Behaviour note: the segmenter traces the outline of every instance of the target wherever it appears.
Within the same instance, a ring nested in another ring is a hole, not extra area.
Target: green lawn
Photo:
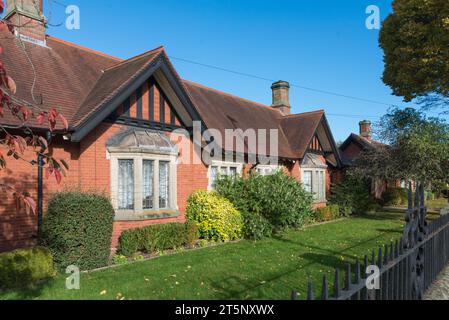
[[[135,300],[140,299],[289,299],[292,289],[305,293],[308,279],[313,279],[315,283],[320,283],[323,273],[330,272],[336,267],[344,267],[345,262],[352,261],[357,255],[360,259],[374,248],[401,237],[403,224],[402,214],[380,213],[307,228],[299,231],[290,231],[278,237],[257,242],[245,241],[167,256],[88,274],[81,274],[81,290],[70,291],[65,289],[65,276],[61,275],[53,281],[39,287],[0,295],[0,299],[113,299],[122,298]]]
[[[441,209],[446,207],[447,205],[448,207],[448,199],[442,198],[441,199],[437,199],[428,201],[426,202],[426,206],[430,209]]]

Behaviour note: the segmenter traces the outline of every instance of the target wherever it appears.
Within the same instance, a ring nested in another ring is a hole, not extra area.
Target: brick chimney
[[[272,88],[271,86],[273,97],[273,102],[272,107],[278,110],[284,115],[288,115],[291,113],[291,109],[289,97],[289,92],[290,86],[288,82],[284,81],[279,81],[274,83],[273,82]]]
[[[361,136],[369,140],[373,139],[372,138],[372,125],[371,121],[365,120],[364,120],[359,123],[360,129],[360,136]]]
[[[45,46],[46,42],[46,30],[45,26],[46,20],[43,14],[43,0],[7,0],[6,13],[4,20],[6,20],[14,26],[15,35],[26,41]]]

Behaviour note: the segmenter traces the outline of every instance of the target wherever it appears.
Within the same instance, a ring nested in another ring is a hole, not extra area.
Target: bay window
[[[176,166],[178,154],[177,149],[162,133],[134,129],[125,132],[112,139],[108,144],[108,157],[110,161],[111,191],[111,200],[116,213],[116,220],[134,220],[158,218],[177,215],[177,178]]]
[[[313,194],[314,199],[316,203],[321,203],[326,202],[326,186],[327,166],[323,158],[316,154],[308,153],[305,157],[301,166],[301,177],[302,183],[306,191]]]

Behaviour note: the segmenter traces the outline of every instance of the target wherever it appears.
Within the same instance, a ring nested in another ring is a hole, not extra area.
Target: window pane
[[[312,171],[304,171],[303,175],[303,181],[304,187],[307,192],[312,193]]]
[[[227,176],[227,167],[221,167],[220,171],[220,175],[223,177]]]
[[[230,167],[230,175],[235,177],[236,175],[237,177],[237,168],[235,167]]]
[[[209,185],[210,183],[210,188],[214,189],[216,185],[216,181],[218,172],[218,167],[213,166],[210,170],[210,178]]]
[[[118,205],[119,209],[124,210],[134,210],[134,175],[133,160],[119,160],[118,164],[119,164],[118,190]]]
[[[148,160],[144,160],[143,163],[143,187],[142,185],[143,191],[143,209],[153,209],[154,207],[153,200],[154,190],[153,186],[154,182],[154,165],[153,161]]]
[[[169,162],[162,161],[160,162],[159,163],[159,206],[161,209],[168,208],[169,206]]]

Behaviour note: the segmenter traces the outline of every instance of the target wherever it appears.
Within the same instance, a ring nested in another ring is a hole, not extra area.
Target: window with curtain
[[[169,162],[164,161],[160,161],[159,164],[159,208],[164,209],[169,207]]]
[[[154,173],[153,175],[154,169],[154,161],[150,160],[144,160],[142,168],[143,172],[142,190],[143,192],[143,209],[147,210],[154,208]]]
[[[313,194],[314,198],[316,202],[326,202],[326,171],[322,169],[304,169],[302,172],[302,182],[306,191]]]
[[[119,174],[118,175],[118,206],[120,210],[134,210],[134,167],[133,160],[119,160],[118,165]]]
[[[311,193],[313,192],[312,183],[312,171],[304,171],[303,174],[303,183],[304,187],[307,192]]]

